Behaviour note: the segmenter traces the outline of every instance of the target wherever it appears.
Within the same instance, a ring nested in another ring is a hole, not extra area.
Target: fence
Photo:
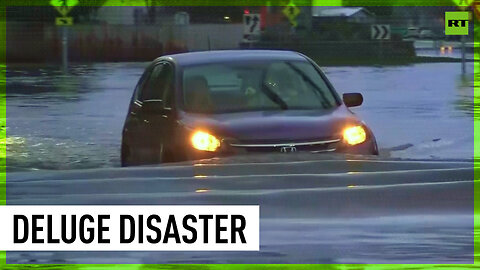
[[[83,25],[75,25],[68,28],[69,48],[69,61],[87,62],[92,61],[136,61],[151,60],[161,55],[179,52],[214,49],[230,49],[237,48],[243,34],[243,28],[241,24],[195,24],[184,26],[168,25],[164,26],[152,25],[126,25],[87,24]],[[43,23],[27,22],[13,22],[7,24],[7,62],[56,62],[61,60],[61,41],[62,33],[61,28]]]

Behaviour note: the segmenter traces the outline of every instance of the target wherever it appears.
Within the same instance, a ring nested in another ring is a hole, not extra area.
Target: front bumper
[[[378,148],[374,137],[370,136],[365,142],[354,146],[347,145],[341,139],[328,139],[320,141],[305,142],[299,143],[258,144],[253,144],[230,142],[227,140],[223,140],[220,148],[214,152],[210,152],[197,150],[190,147],[187,155],[189,160],[205,159],[209,158],[218,157],[239,155],[252,154],[275,153],[283,154],[296,153],[339,153],[365,155],[378,155]]]

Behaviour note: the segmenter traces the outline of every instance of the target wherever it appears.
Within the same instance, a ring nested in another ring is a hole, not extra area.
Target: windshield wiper
[[[284,62],[289,66],[296,72],[306,81],[311,85],[312,85],[317,92],[321,97],[323,99],[321,102],[322,106],[326,109],[331,107],[331,104],[326,97],[324,92],[320,89],[320,87],[315,84],[311,79],[310,77],[309,77],[302,71],[291,63],[287,62]]]
[[[279,95],[272,90],[269,85],[268,85],[264,82],[263,81],[261,89],[264,94],[271,100],[278,105],[279,105],[282,110],[287,110],[288,108],[288,106],[285,101],[281,99]]]

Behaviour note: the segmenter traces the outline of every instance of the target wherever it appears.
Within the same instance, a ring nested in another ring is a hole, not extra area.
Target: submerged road
[[[7,168],[9,172],[43,169],[52,170],[81,169],[107,167],[120,167],[119,157],[122,127],[133,90],[147,63],[101,63],[89,65],[72,65],[69,75],[58,72],[58,67],[19,66],[9,65],[7,72],[7,144]],[[460,63],[428,63],[400,66],[326,67],[325,72],[339,93],[360,92],[364,97],[364,105],[352,109],[374,132],[383,157],[434,159],[472,159],[474,142],[474,112],[473,63],[467,65],[468,74],[462,75]]]
[[[162,166],[62,171],[44,171],[9,173],[7,177],[7,205],[83,204],[224,205],[260,205],[260,252],[8,252],[7,263],[299,263],[473,263],[473,237],[474,233],[473,204],[474,169],[472,161],[420,161],[381,160],[333,155],[289,154],[283,155],[247,156],[208,160]]]
[[[380,160],[330,155],[296,154],[235,157],[161,166],[134,168],[119,168],[120,135],[132,92],[147,63],[100,63],[89,65],[71,65],[70,74],[62,74],[57,67],[19,66],[9,65],[7,72],[7,204],[27,205],[72,204],[152,204],[214,205],[243,204],[261,205],[260,252],[7,252],[7,263],[414,263],[472,263],[474,227],[473,207],[474,163],[474,107],[473,64],[467,63],[467,74],[463,75],[459,63],[430,63],[399,66],[326,67],[325,72],[339,93],[362,92],[366,101],[361,107],[352,109],[374,130],[381,152]],[[390,157],[417,160],[395,160]]]

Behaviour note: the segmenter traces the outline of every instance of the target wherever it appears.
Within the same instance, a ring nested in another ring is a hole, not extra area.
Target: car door
[[[129,108],[123,131],[122,146],[122,151],[127,151],[130,159],[133,160],[141,160],[142,154],[142,144],[141,139],[144,135],[144,124],[142,114],[142,107],[143,101],[142,97],[144,93],[147,83],[152,74],[153,66],[149,66],[143,74],[136,86],[134,92]]]
[[[173,136],[174,110],[173,104],[174,74],[173,66],[167,62],[160,62],[154,69],[143,99],[144,109],[142,109],[142,117],[145,133],[142,139],[143,147],[149,155],[149,163],[155,163],[164,162],[165,156],[171,152],[171,139]],[[160,107],[153,110],[145,110],[147,103],[158,105]]]

